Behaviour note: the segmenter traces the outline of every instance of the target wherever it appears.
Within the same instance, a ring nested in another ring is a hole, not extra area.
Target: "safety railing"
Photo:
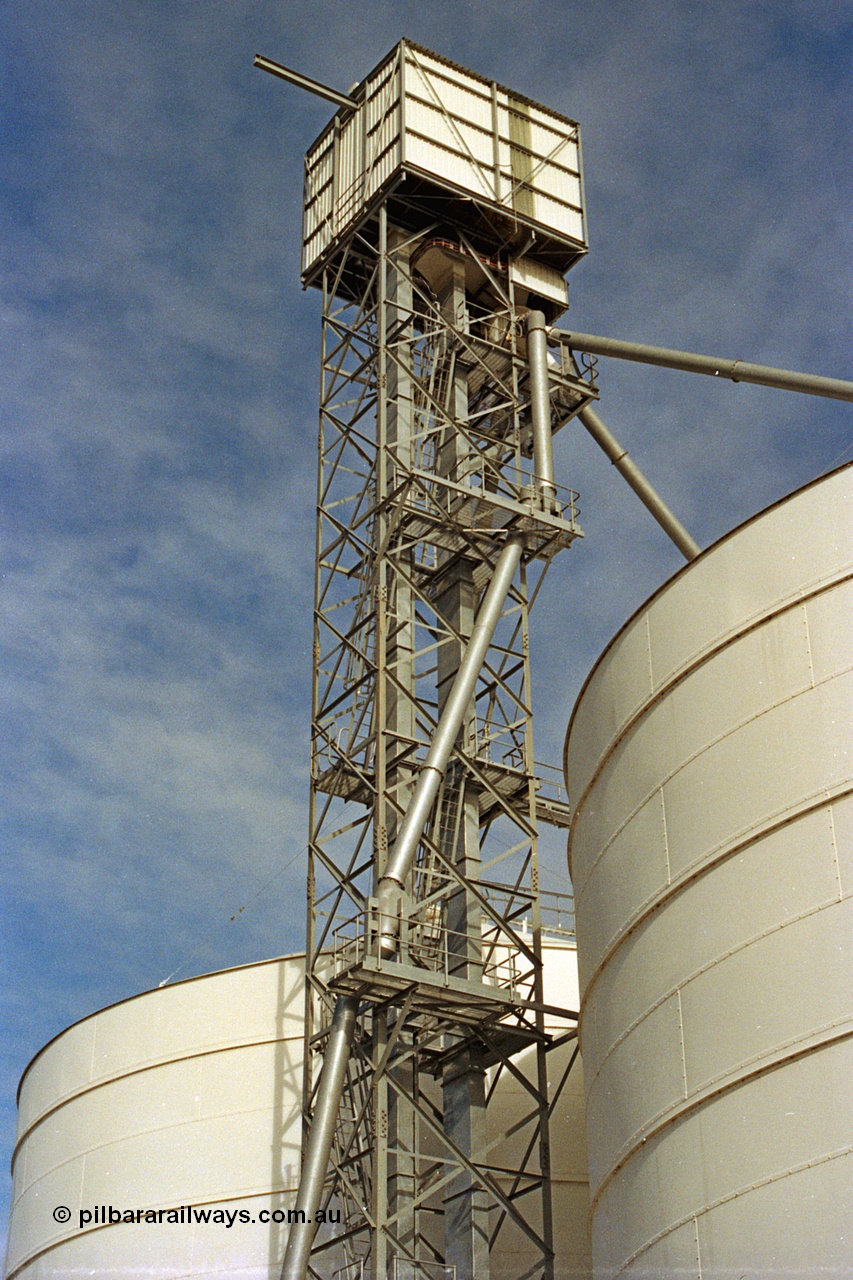
[[[575,910],[573,893],[569,891],[540,890],[538,895],[541,926],[546,933],[572,939],[575,935]],[[523,940],[530,939],[532,932],[532,894],[522,894],[513,886],[484,885],[484,894],[496,910],[513,920],[513,926]]]
[[[498,988],[512,999],[518,999],[529,976],[530,963],[506,942],[497,942],[484,932],[470,933],[446,928],[439,910],[428,912],[422,918],[381,914],[372,901],[369,909],[340,924],[333,932],[333,973],[336,978],[371,959],[379,973],[388,968],[391,972],[401,964],[421,969],[442,979],[459,978]],[[383,956],[379,940],[390,935],[398,938],[397,949],[392,957]]]
[[[565,786],[563,772],[561,768],[552,764],[536,761],[533,766],[540,785],[537,794],[542,798],[565,805],[568,801],[568,793]]]
[[[482,455],[473,451],[465,460],[464,471],[454,483],[439,475],[423,473],[421,480],[430,483],[433,501],[450,514],[470,496],[476,496],[484,501],[506,499],[516,503],[526,504],[536,501],[537,477],[532,467],[515,471],[511,479],[505,472],[497,472],[494,462]],[[554,484],[559,510],[554,510],[566,523],[575,524],[580,512],[578,492],[565,486]]]

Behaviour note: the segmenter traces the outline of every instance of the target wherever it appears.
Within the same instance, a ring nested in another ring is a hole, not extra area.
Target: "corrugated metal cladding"
[[[600,658],[576,704],[566,744],[567,783],[577,808],[568,851],[576,898],[591,1177],[593,1261],[595,1277],[781,1278],[848,1277],[853,1273],[853,513],[853,466],[847,466],[785,499],[724,538],[672,579],[632,618]]]
[[[304,957],[293,956],[208,975],[149,992],[99,1012],[69,1028],[43,1049],[26,1070],[20,1090],[18,1140],[13,1161],[13,1199],[6,1280],[55,1280],[72,1275],[131,1280],[147,1275],[162,1280],[279,1280],[288,1225],[257,1222],[259,1213],[293,1206],[298,1183],[303,1045]],[[554,1115],[554,1191],[558,1276],[586,1280],[590,1275],[587,1160],[584,1135],[582,1075],[573,1068]],[[158,1210],[190,1206],[214,1213],[244,1212],[249,1220],[175,1222],[102,1224],[94,1220],[94,1208]],[[558,941],[546,947],[546,1001],[577,998],[577,968],[574,948]],[[515,1280],[532,1262],[524,1235],[505,1237],[491,1280]],[[530,1099],[507,1073],[497,1084],[494,1115],[502,1125],[522,1107],[529,1112]],[[554,1051],[552,1070],[562,1072],[571,1044]],[[499,1148],[511,1169],[517,1134]],[[56,1222],[52,1213],[60,1205],[72,1211],[68,1223]],[[536,1070],[523,1057],[520,1070]]]
[[[337,237],[351,227],[376,194],[400,167],[402,155],[401,140],[400,78],[397,60],[389,60],[366,78],[363,106],[356,112],[340,112],[309,151],[306,160],[303,224],[303,276]]]
[[[405,41],[366,79],[358,94],[362,104],[355,112],[341,111],[307,153],[303,239],[303,276],[308,274],[334,240],[353,226],[379,191],[388,190],[404,171],[430,178],[446,191],[456,192],[521,219],[581,248],[586,247],[582,202],[579,131],[576,123]]]

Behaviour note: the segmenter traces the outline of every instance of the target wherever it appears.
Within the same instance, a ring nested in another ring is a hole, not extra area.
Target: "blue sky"
[[[303,927],[319,298],[298,286],[302,154],[332,113],[325,104],[252,69],[258,51],[345,90],[406,35],[581,121],[591,254],[571,275],[573,328],[842,377],[850,376],[852,15],[847,0],[620,0],[344,2],[292,0],[5,0],[0,58],[0,529],[0,738],[5,956],[4,1150],[12,1151],[15,1083],[32,1053],[75,1018],[165,980],[298,949]],[[601,360],[601,413],[702,546],[814,475],[853,457],[850,405]],[[533,615],[540,758],[558,761],[570,707],[593,658],[627,616],[682,560],[580,428],[557,438],[557,480],[580,490],[585,540],[559,559]],[[566,887],[563,839],[547,844],[552,887]]]

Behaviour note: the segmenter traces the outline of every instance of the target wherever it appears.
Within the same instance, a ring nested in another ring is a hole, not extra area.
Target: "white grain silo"
[[[150,991],[97,1012],[68,1028],[40,1051],[27,1068],[20,1087],[18,1139],[13,1160],[13,1196],[6,1280],[45,1280],[49,1277],[96,1276],[119,1280],[141,1277],[233,1277],[242,1280],[264,1280],[276,1274],[288,1226],[256,1219],[292,1204],[298,1179],[303,1041],[304,959],[299,955],[219,972]],[[139,1222],[109,1223],[109,1206],[116,1211],[145,1210]],[[218,1222],[213,1215],[243,1211],[251,1221]],[[55,1221],[53,1214],[62,1205],[71,1212],[68,1222]],[[207,1223],[190,1214],[189,1207],[211,1213]],[[146,1218],[163,1210],[163,1221]]]
[[[629,621],[598,660],[575,706],[566,745],[567,782],[576,810],[568,848],[575,891],[582,1000],[581,1035],[586,1080],[593,1254],[595,1280],[616,1277],[782,1278],[849,1277],[853,1269],[853,704],[853,465],[849,465],[781,500],[715,544],[663,586]]]

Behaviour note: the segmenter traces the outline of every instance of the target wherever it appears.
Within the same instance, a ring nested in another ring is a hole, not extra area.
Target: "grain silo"
[[[853,1247],[853,757],[850,744],[853,703],[853,465],[849,464],[777,503],[720,540],[663,586],[627,623],[598,660],[575,705],[566,745],[566,778],[576,810],[568,844],[577,914],[589,1150],[593,1260],[596,1280],[612,1277],[849,1277]]]
[[[6,1274],[9,1280],[94,1274],[109,1277],[231,1276],[246,1280],[277,1273],[271,1266],[280,1255],[286,1222],[255,1222],[264,1211],[273,1217],[293,1203],[299,1165],[303,1039],[304,958],[287,957],[207,975],[150,991],[97,1012],[68,1028],[41,1050],[24,1073],[19,1093],[18,1140],[13,1161],[13,1200]],[[110,1208],[119,1213],[142,1210],[140,1222],[110,1221]],[[228,1216],[242,1210],[253,1220],[249,1223]]]

